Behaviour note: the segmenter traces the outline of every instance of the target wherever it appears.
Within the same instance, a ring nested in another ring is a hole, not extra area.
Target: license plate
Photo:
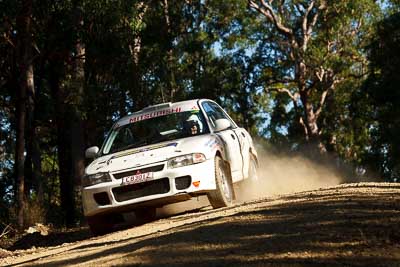
[[[152,172],[148,172],[146,173],[142,173],[124,177],[122,179],[121,185],[124,185],[133,184],[145,182],[153,179],[153,174]]]

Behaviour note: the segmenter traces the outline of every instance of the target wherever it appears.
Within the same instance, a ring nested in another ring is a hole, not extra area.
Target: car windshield
[[[113,129],[107,138],[103,147],[102,154],[109,154],[124,150],[153,144],[166,141],[207,133],[209,132],[203,116],[199,110],[191,111],[175,113],[130,123]]]

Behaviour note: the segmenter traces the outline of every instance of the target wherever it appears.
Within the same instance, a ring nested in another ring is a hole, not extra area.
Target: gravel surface
[[[400,266],[400,184],[376,183],[360,183],[356,184],[345,184],[333,187],[255,200],[216,210],[206,208],[157,220],[147,224],[117,231],[101,237],[91,237],[86,228],[64,233],[52,233],[35,241],[22,240],[11,249],[0,254],[0,266],[7,266],[241,266]]]

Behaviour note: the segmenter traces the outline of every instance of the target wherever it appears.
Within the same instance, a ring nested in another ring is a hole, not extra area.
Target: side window
[[[230,118],[226,116],[226,115],[222,109],[217,105],[214,103],[210,102],[206,102],[202,104],[202,105],[207,115],[210,120],[210,122],[212,125],[212,127],[215,127],[215,121],[219,119],[226,119],[230,121],[232,127],[234,126]]]

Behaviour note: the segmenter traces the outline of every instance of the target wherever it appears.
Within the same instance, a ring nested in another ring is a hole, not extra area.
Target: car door
[[[243,163],[242,169],[244,177],[248,177],[250,162],[250,138],[251,138],[247,131],[243,128],[239,127],[237,127],[233,130],[238,138],[240,146]]]
[[[243,160],[239,137],[238,136],[235,131],[236,125],[231,119],[216,103],[209,101],[202,103],[202,106],[207,116],[207,118],[211,128],[214,129],[215,127],[215,121],[219,119],[226,119],[231,122],[231,126],[229,129],[221,131],[216,133],[222,140],[225,146],[227,159],[230,164],[233,182],[235,182],[243,179]]]

